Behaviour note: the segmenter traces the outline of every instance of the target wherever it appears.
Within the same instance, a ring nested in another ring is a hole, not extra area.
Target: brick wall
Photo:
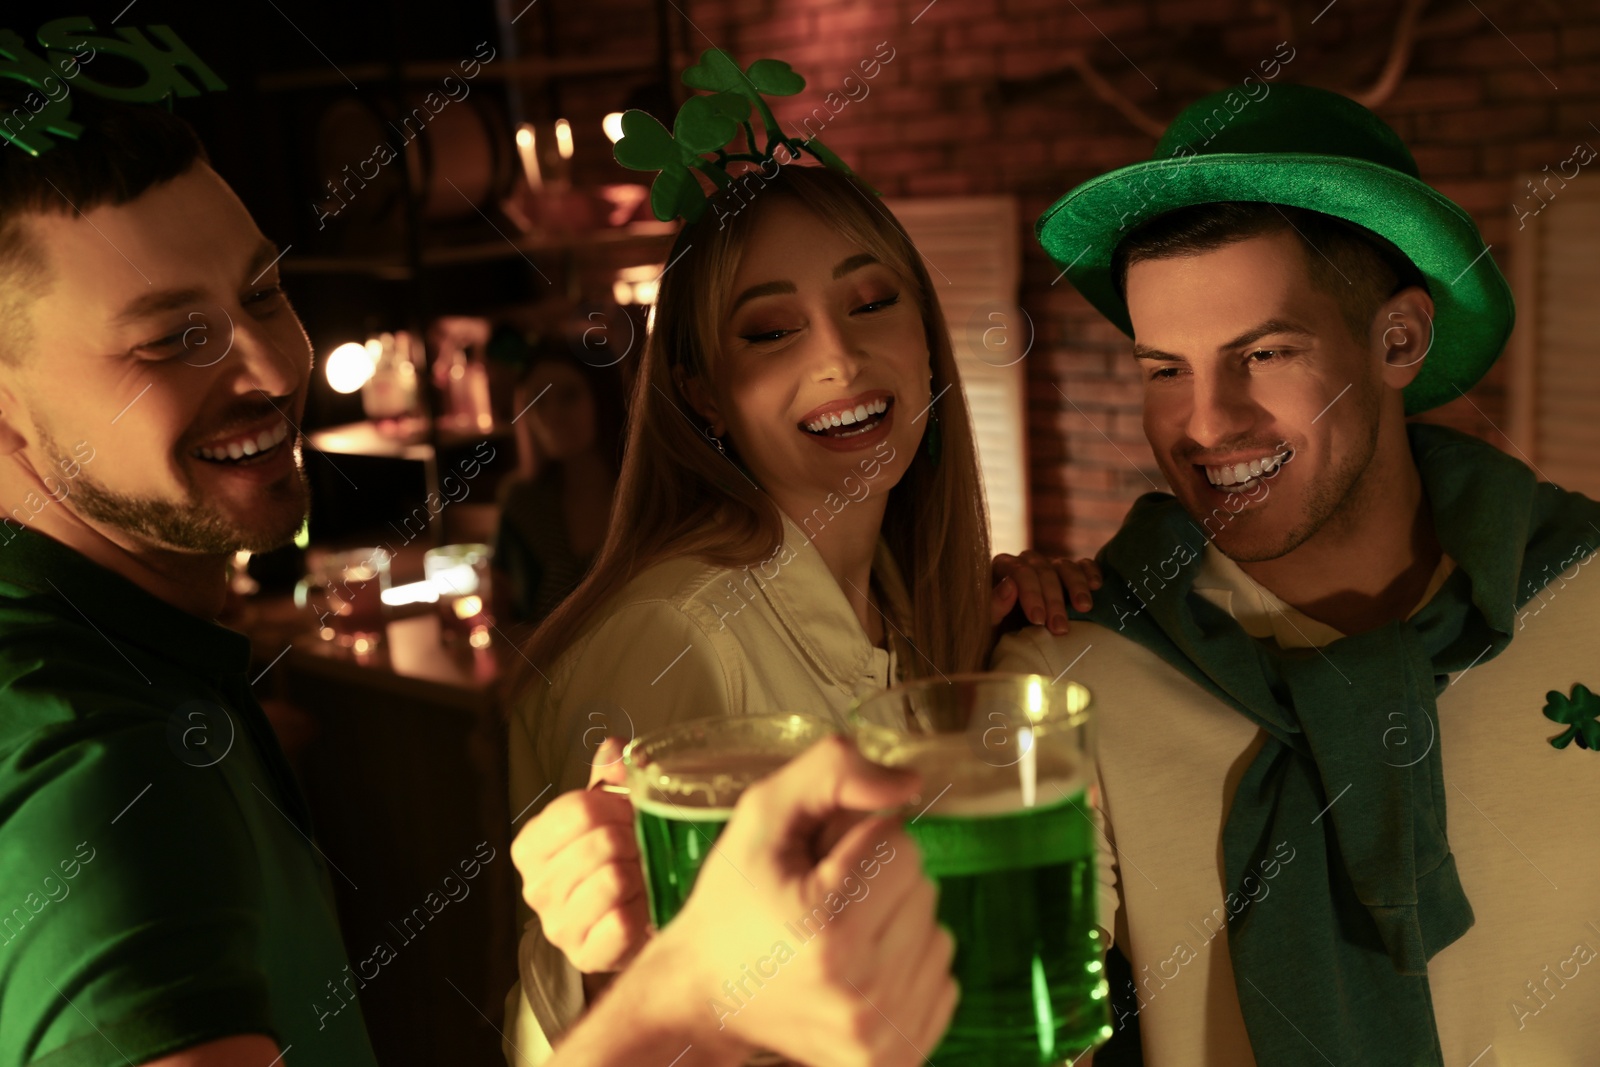
[[[780,120],[798,121],[823,106],[821,137],[884,192],[897,195],[1015,194],[1027,232],[1021,304],[1038,337],[1028,358],[1030,475],[1036,546],[1090,553],[1111,536],[1132,498],[1162,483],[1139,426],[1140,391],[1126,340],[1070,289],[1031,238],[1031,222],[1066,190],[1100,172],[1148,157],[1155,140],[1098,98],[1064,64],[1063,53],[1082,47],[1110,83],[1163,123],[1200,94],[1241,80],[1286,39],[1296,52],[1279,79],[1349,89],[1367,85],[1382,65],[1399,4],[1378,0],[1295,1],[1293,19],[1273,0],[934,0],[680,0],[682,45],[695,52],[714,44],[747,61],[767,54],[787,60],[808,78],[808,91],[777,110]],[[1580,139],[1600,145],[1600,6],[1585,0],[1436,0],[1427,7],[1413,57],[1397,93],[1378,109],[1413,149],[1425,179],[1474,214],[1503,271],[1510,273],[1509,242],[1516,227],[1514,175],[1560,164]],[[1504,376],[1498,370],[1468,396],[1429,416],[1504,444]],[[565,16],[615,28],[619,0],[599,0]],[[868,81],[859,65],[886,54],[893,53]],[[837,92],[834,115],[825,106],[828,92]]]

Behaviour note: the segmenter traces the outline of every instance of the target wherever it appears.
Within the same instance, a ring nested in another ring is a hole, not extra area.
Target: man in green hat
[[[1372,113],[1334,92],[1286,85],[1257,100],[1223,92],[1187,108],[1161,139],[1153,160],[1103,175],[1069,192],[1038,221],[1039,240],[1086,299],[1131,336],[1144,390],[1144,428],[1172,493],[1143,496],[1097,560],[1105,578],[1094,607],[1062,638],[1034,628],[1005,639],[996,666],[1072,676],[1093,688],[1100,717],[1099,791],[1109,860],[1103,924],[1134,966],[1117,1026],[1137,1016],[1147,1063],[1432,1065],[1592,1063],[1600,964],[1600,864],[1587,823],[1600,805],[1600,579],[1581,574],[1600,543],[1600,504],[1539,481],[1526,465],[1471,437],[1404,419],[1464,394],[1495,361],[1513,325],[1512,296],[1467,213],[1423,183],[1401,140]]]

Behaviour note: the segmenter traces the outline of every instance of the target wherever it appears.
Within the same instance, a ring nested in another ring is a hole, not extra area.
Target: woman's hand
[[[620,742],[608,737],[595,753],[589,788],[560,795],[523,827],[512,843],[511,855],[523,882],[523,898],[539,917],[545,938],[562,951],[579,971],[589,974],[618,971],[637,954],[651,935],[643,873],[635,832],[633,808],[628,797],[594,788],[601,783],[621,784]]]
[[[993,593],[991,619],[992,625],[997,625],[1018,605],[1031,624],[1045,625],[1056,635],[1065,634],[1069,628],[1065,598],[1070,597],[1073,608],[1086,612],[1092,605],[1092,591],[1102,587],[1103,579],[1099,566],[1091,559],[1072,560],[1064,557],[1055,557],[1033,550],[1027,550],[1019,555],[999,554],[993,561],[992,576],[996,584]]]

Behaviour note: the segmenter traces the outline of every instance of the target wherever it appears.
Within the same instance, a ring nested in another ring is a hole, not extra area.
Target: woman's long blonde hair
[[[654,564],[673,558],[696,557],[719,566],[742,567],[770,559],[784,541],[783,518],[775,503],[735,466],[737,455],[719,453],[704,422],[680,390],[677,379],[715,375],[722,327],[743,251],[765,206],[783,197],[798,203],[910,282],[910,296],[921,309],[931,359],[932,389],[941,442],[937,460],[920,444],[907,471],[890,493],[881,533],[900,574],[873,574],[898,612],[885,605],[913,651],[901,657],[902,674],[910,677],[980,669],[989,649],[990,557],[985,505],[972,429],[945,320],[920,255],[899,223],[860,181],[830,168],[788,165],[771,177],[755,172],[714,197],[705,215],[678,235],[661,286],[631,402],[626,443],[610,527],[590,573],[532,635],[523,651],[530,663],[545,670],[590,627],[630,580]]]

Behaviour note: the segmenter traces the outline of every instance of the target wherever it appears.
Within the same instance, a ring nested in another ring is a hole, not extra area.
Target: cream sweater
[[[1430,962],[1429,978],[1445,1063],[1461,1067],[1574,1067],[1600,1063],[1600,832],[1600,752],[1552,748],[1547,740],[1563,729],[1542,714],[1548,692],[1583,683],[1600,693],[1600,573],[1592,557],[1557,580],[1523,610],[1512,644],[1500,655],[1457,674],[1439,699],[1436,736],[1411,737],[1380,722],[1373,727],[1372,757],[1403,764],[1421,757],[1429,744],[1441,745],[1450,843],[1477,922]],[[1036,627],[1004,639],[995,656],[995,669],[1069,675],[1092,689],[1097,720],[1101,802],[1114,864],[1113,887],[1102,907],[1114,911],[1115,938],[1132,962],[1146,1064],[1246,1067],[1254,1062],[1238,1002],[1224,924],[1245,902],[1226,898],[1220,835],[1237,782],[1265,738],[1259,728],[1153,654],[1108,628],[1077,621],[1062,638]],[[1325,645],[1340,636],[1255,584],[1210,546],[1194,591],[1230,613],[1250,635],[1298,647]],[[1249,907],[1273,907],[1271,871],[1263,871]],[[1304,1064],[1345,1063],[1338,1048],[1307,1049]],[[1450,572],[1445,560],[1424,602]],[[1292,849],[1276,859],[1293,863]]]

